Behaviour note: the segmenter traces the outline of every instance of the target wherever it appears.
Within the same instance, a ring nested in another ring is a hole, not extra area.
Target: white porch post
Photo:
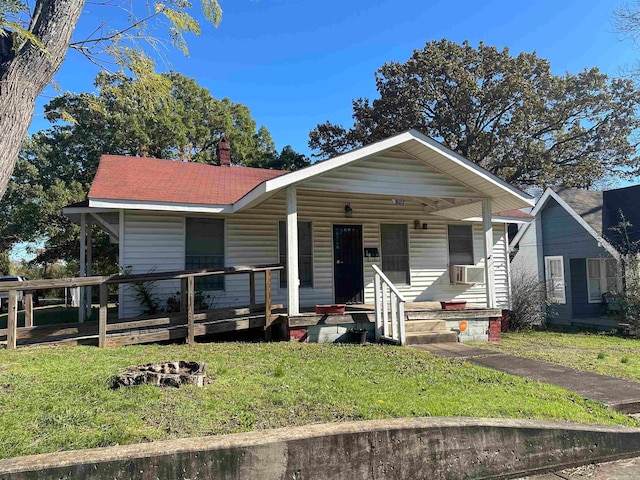
[[[86,276],[92,276],[92,226],[91,228],[92,223],[91,222],[86,225]],[[85,293],[86,297],[85,304],[85,318],[89,319],[91,317],[92,295],[92,287],[90,286],[85,288]]]
[[[288,315],[299,315],[299,279],[298,256],[298,236],[297,213],[297,192],[295,187],[289,187],[287,190],[287,217],[286,221],[287,229],[287,284],[288,306]]]
[[[80,217],[80,266],[80,276],[82,277],[86,276],[86,214],[81,212]],[[79,323],[83,323],[85,319],[85,293],[83,287],[79,287],[78,304],[79,309],[78,312],[78,319]]]
[[[493,243],[493,234],[492,221],[491,202],[490,198],[482,201],[482,210],[484,241],[485,273],[487,308],[495,308],[496,304],[495,294],[494,277]]]

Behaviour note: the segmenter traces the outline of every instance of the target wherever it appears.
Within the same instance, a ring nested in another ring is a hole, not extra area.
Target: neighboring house
[[[547,189],[539,200],[531,213],[535,216],[534,222],[523,225],[511,242],[512,256],[511,268],[515,279],[522,275],[532,275],[547,282],[547,293],[555,304],[550,307],[553,314],[549,320],[553,323],[575,326],[588,326],[605,329],[615,327],[618,323],[610,313],[602,294],[619,292],[622,287],[621,270],[619,261],[623,240],[614,229],[621,223],[621,211],[629,224],[626,229],[630,242],[640,240],[640,186],[625,188],[606,191],[593,191],[565,188]]]
[[[381,267],[409,302],[459,299],[490,308],[509,307],[509,271],[506,223],[523,220],[500,213],[534,205],[531,197],[427,137],[413,130],[294,172],[286,172],[225,165],[217,166],[142,158],[103,155],[86,202],[65,209],[65,213],[82,225],[90,221],[104,229],[119,245],[120,264],[135,273],[229,266],[283,263],[287,268],[272,280],[273,302],[285,304],[290,315],[317,304],[373,302],[373,264]],[[249,289],[247,276],[212,277],[198,287],[211,295],[214,307],[248,304]],[[142,311],[131,290],[120,290],[120,317],[131,317]],[[166,297],[178,291],[178,284],[157,284],[157,293]],[[228,149],[223,145],[220,155],[222,164],[228,163]]]

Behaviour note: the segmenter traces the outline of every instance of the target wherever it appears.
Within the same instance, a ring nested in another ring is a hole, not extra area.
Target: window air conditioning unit
[[[480,267],[467,265],[451,265],[450,275],[451,283],[458,285],[466,285],[485,284],[485,272],[484,267]]]

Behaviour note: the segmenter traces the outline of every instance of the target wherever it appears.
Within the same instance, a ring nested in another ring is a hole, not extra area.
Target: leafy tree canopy
[[[90,2],[83,0],[2,0],[0,4],[0,133],[0,199],[4,194],[33,114],[36,98],[58,71],[69,50],[77,51],[99,66],[129,72],[140,80],[132,85],[138,88],[137,97],[147,104],[154,102],[156,93],[164,94],[170,86],[166,79],[154,73],[155,59],[164,56],[164,40],[188,55],[185,34],[200,35],[200,25],[192,15],[193,2],[186,0],[160,0],[152,2],[109,0]],[[104,13],[95,28],[87,27],[90,34],[84,37],[73,34],[86,5],[90,3],[94,14],[98,11]],[[205,19],[217,26],[222,14],[218,0],[200,0],[198,3]]]
[[[79,229],[62,214],[62,207],[85,198],[96,171],[101,153],[144,156],[218,164],[215,152],[218,139],[224,134],[230,141],[232,163],[267,168],[298,168],[309,161],[286,146],[279,155],[265,126],[258,128],[247,107],[227,99],[218,100],[193,80],[176,73],[162,74],[163,79],[169,82],[171,88],[151,105],[143,106],[144,100],[136,95],[138,81],[124,76],[101,73],[96,79],[97,93],[63,94],[54,99],[45,107],[47,119],[53,123],[52,127],[32,135],[24,144],[6,194],[0,203],[0,251],[8,249],[17,242],[46,240],[46,251],[36,260],[50,262],[59,258],[70,260],[78,257]],[[106,236],[96,232],[95,239],[98,249],[95,255],[96,261],[109,257],[115,262],[115,250]]]
[[[275,149],[270,133],[265,127],[258,128],[247,107],[227,99],[216,99],[193,79],[172,72],[159,76],[171,86],[163,96],[157,92],[153,104],[146,101],[147,93],[139,94],[141,81],[118,74],[99,74],[96,81],[99,94],[63,94],[44,107],[47,120],[60,123],[53,130],[58,133],[67,132],[70,141],[85,148],[92,147],[96,154],[105,153],[162,158],[216,164],[215,149],[219,139],[223,134],[230,141],[232,162],[239,165],[252,165],[261,161],[262,157],[273,153]]]
[[[349,129],[326,121],[310,132],[309,146],[318,152],[315,156],[323,159],[413,128],[417,129],[511,183],[519,185],[561,185],[587,188],[609,175],[628,176],[637,174],[636,147],[629,137],[639,124],[636,114],[640,97],[630,80],[610,78],[594,67],[575,74],[553,75],[548,61],[533,53],[522,53],[513,57],[506,48],[502,50],[480,43],[476,49],[465,41],[460,45],[445,39],[427,42],[423,50],[416,50],[407,62],[387,62],[376,73],[376,84],[379,95],[377,99],[360,98],[352,102],[354,123]]]

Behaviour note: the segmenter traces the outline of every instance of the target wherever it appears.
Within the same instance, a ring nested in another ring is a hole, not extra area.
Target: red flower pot
[[[316,305],[315,310],[316,314],[344,314],[346,305],[344,304],[328,304],[326,305]]]
[[[465,308],[467,302],[463,300],[451,300],[447,301],[442,301],[440,302],[442,310],[460,310]]]

